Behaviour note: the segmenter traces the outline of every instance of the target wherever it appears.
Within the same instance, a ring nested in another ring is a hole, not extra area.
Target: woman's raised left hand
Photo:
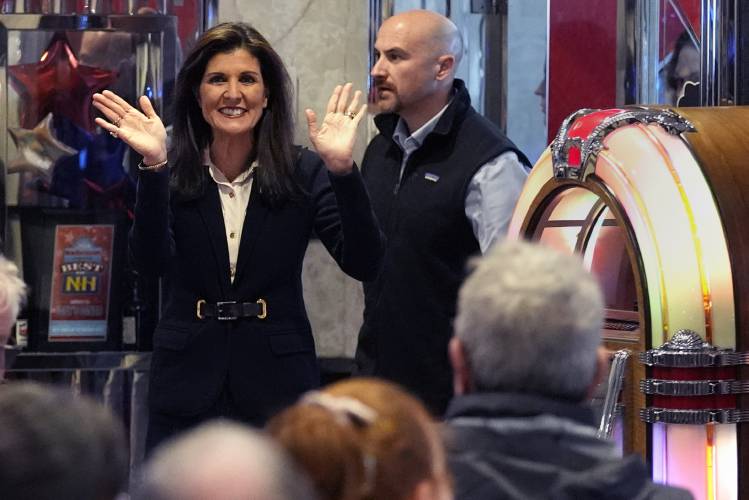
[[[342,175],[349,173],[353,166],[353,148],[355,143],[357,127],[366,112],[366,104],[359,105],[362,92],[357,90],[349,103],[352,84],[348,83],[336,86],[328,102],[325,116],[319,126],[314,110],[306,109],[310,141],[330,171],[335,174]]]
[[[102,93],[94,93],[93,98],[93,104],[106,118],[96,117],[94,122],[115,137],[121,139],[143,157],[143,165],[153,165],[163,162],[167,159],[167,136],[165,128],[160,118],[156,113],[150,100],[145,96],[140,96],[139,103],[142,111],[138,110],[116,94],[105,89]]]

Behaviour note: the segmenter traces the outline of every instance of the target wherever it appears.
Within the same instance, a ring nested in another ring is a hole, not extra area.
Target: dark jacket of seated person
[[[577,256],[561,254],[549,248],[518,241],[504,241],[482,258],[460,289],[454,336],[448,349],[454,372],[455,395],[446,413],[446,435],[448,459],[454,479],[456,500],[545,499],[692,499],[687,491],[654,483],[641,459],[634,455],[623,457],[614,442],[595,437],[597,429],[587,398],[607,370],[608,354],[599,344],[603,317],[603,302],[596,278],[590,275]]]
[[[512,393],[485,393],[460,396],[453,399],[447,413],[449,427],[447,442],[450,467],[455,478],[456,500],[481,500],[546,498],[561,499],[644,499],[672,500],[693,498],[688,492],[652,482],[645,464],[635,455],[623,457],[614,442],[596,437],[596,426],[592,410],[583,405],[531,395]]]

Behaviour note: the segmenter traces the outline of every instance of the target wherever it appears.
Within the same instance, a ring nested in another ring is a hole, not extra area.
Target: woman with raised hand
[[[352,157],[356,128],[366,111],[359,90],[351,96],[351,84],[335,87],[321,122],[312,110],[307,110],[309,137],[318,154],[294,145],[290,79],[281,59],[260,33],[245,23],[222,23],[205,32],[188,55],[178,76],[175,92],[173,134],[168,154],[165,127],[146,96],[139,98],[139,110],[108,90],[94,96],[94,105],[104,115],[95,122],[141,155],[134,223],[130,235],[130,253],[137,271],[164,277],[165,305],[156,330],[150,376],[148,450],[167,437],[210,418],[224,416],[257,425],[320,381],[314,344],[303,300],[301,277],[302,261],[311,234],[316,234],[345,273],[365,281],[377,273],[382,251],[382,239],[366,191]]]

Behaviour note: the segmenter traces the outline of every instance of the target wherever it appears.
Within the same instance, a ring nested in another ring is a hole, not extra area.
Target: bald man
[[[447,354],[458,289],[463,279],[467,257],[483,252],[506,233],[511,214],[528,172],[529,161],[499,129],[473,109],[464,82],[454,77],[463,49],[459,31],[449,19],[431,11],[413,10],[390,17],[381,25],[375,45],[376,62],[371,70],[379,115],[374,119],[380,133],[369,144],[361,167],[378,219],[387,237],[387,248],[380,274],[374,281],[365,283],[365,308],[356,359],[359,374],[378,376],[397,382],[421,397],[436,415],[441,415],[452,395],[451,370]]]
[[[146,465],[142,484],[133,496],[133,500],[312,500],[316,498],[310,483],[276,444],[255,430],[233,422],[219,420],[206,423],[161,445]]]

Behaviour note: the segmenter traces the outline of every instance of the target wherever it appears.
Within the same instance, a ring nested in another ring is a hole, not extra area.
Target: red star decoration
[[[117,72],[80,64],[63,33],[57,32],[37,63],[16,65],[8,67],[12,86],[20,96],[21,104],[20,124],[22,128],[31,128],[50,112],[57,113],[68,118],[80,127],[90,132],[94,130],[94,123],[91,111],[93,94],[106,88],[117,78]]]

